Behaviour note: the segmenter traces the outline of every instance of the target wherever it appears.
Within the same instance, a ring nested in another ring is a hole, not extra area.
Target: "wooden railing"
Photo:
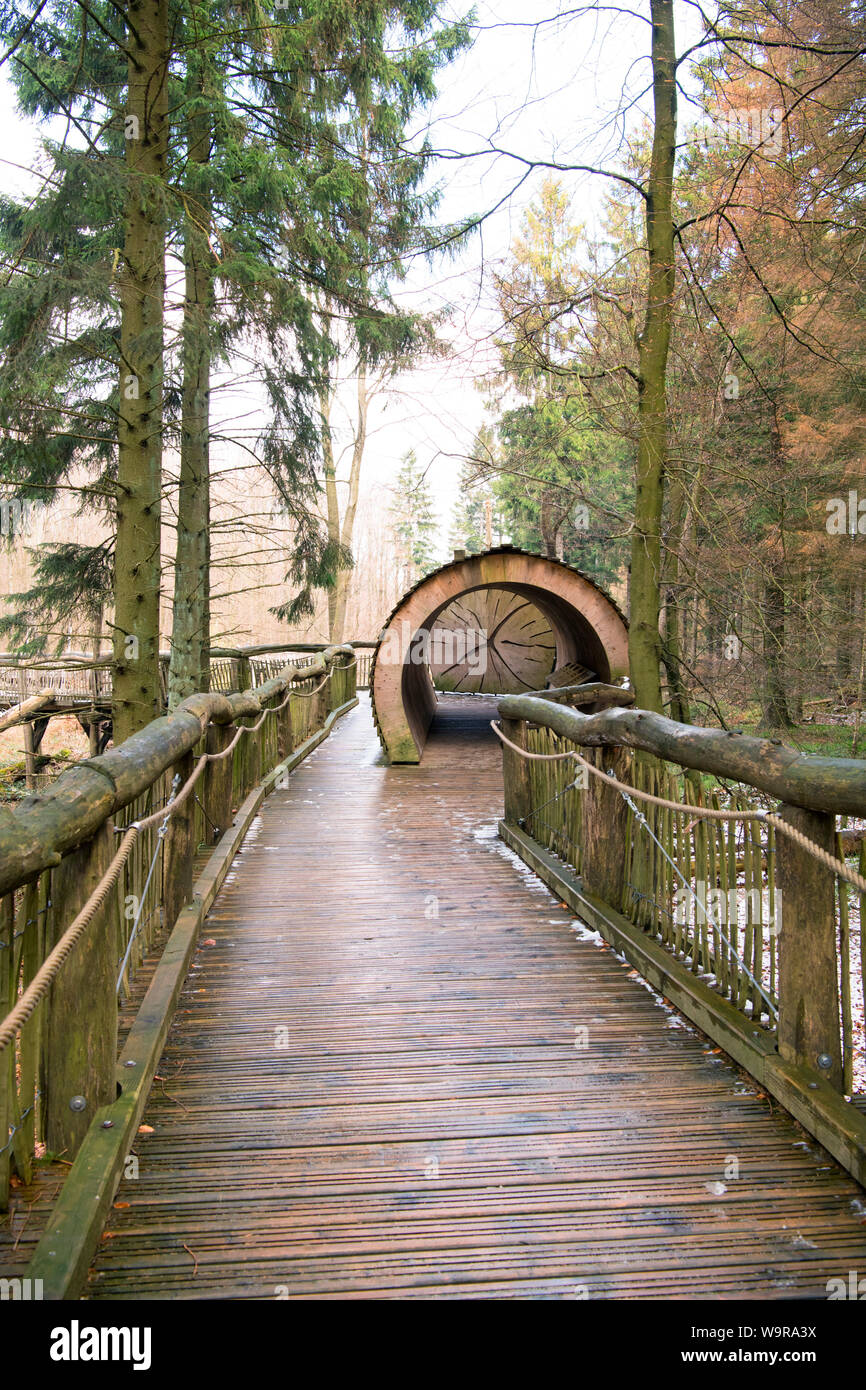
[[[224,690],[244,688],[249,684],[254,687],[270,679],[286,665],[302,666],[314,654],[325,650],[326,643],[298,643],[269,646],[260,645],[237,648],[212,648],[210,664],[211,688]],[[354,640],[344,644],[354,650],[357,661],[356,690],[369,688],[370,672],[376,641]]]
[[[285,667],[274,678],[242,694],[198,693],[109,752],[74,765],[45,794],[28,797],[13,811],[0,808],[0,1209],[7,1205],[11,1170],[29,1182],[36,1143],[69,1160],[77,1153],[99,1109],[116,1099],[118,1005],[142,959],[162,944],[185,912],[196,929],[218,885],[213,861],[221,854],[219,874],[226,873],[236,837],[249,822],[263,795],[281,781],[338,714],[354,703],[356,662],[352,649],[338,646],[311,657],[303,668]],[[220,844],[199,875],[210,885],[193,900],[194,867],[218,840]]]
[[[88,703],[95,698],[111,701],[111,657],[100,660],[64,658],[33,661],[2,657],[0,661],[0,705],[15,704],[46,689],[52,689],[59,701]]]
[[[588,716],[541,698],[513,696],[501,700],[505,793],[504,839],[525,859],[660,990],[779,1097],[862,1181],[866,1173],[866,1064],[862,960],[866,886],[866,846],[862,831],[846,823],[853,816],[861,827],[866,816],[866,761],[805,756],[777,741],[682,725],[644,711],[617,707]]]
[[[0,708],[16,704],[45,690],[52,689],[58,702],[88,704],[95,700],[110,705],[112,690],[112,657],[95,658],[91,656],[68,654],[62,657],[18,658],[0,654]],[[288,645],[252,646],[241,648],[214,648],[210,664],[211,690],[229,692],[255,687],[273,678],[288,665],[299,667],[308,662],[312,655],[327,650],[326,642]],[[368,688],[371,662],[376,643],[372,641],[356,641],[345,644],[352,647],[357,657],[357,689]],[[164,695],[167,682],[168,652],[160,655],[161,681]]]

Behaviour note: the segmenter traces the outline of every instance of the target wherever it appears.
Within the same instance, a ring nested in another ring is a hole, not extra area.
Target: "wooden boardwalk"
[[[164,1055],[137,1146],[139,1178],[123,1182],[88,1283],[92,1298],[471,1297],[826,1298],[826,1282],[866,1263],[866,1193],[702,1037],[682,1025],[608,948],[600,948],[494,838],[501,805],[500,751],[486,727],[486,701],[446,700],[420,767],[383,767],[365,701],[293,775],[289,791],[273,793],[212,912]]]

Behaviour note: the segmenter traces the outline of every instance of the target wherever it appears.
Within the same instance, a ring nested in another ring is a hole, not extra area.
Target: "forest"
[[[283,1356],[291,1311],[260,1317],[256,1302],[303,1302],[370,1301],[594,1301],[578,1331],[625,1375],[700,1360],[828,1363],[850,1345],[822,1305],[862,1299],[866,1177],[866,260],[866,0],[108,0],[0,0],[0,1104],[0,1301],[44,1302],[43,1323],[14,1324],[24,1373],[78,1359],[225,1376],[225,1353]],[[810,1307],[758,1323],[756,1299]],[[88,1326],[53,1309],[86,1301]],[[125,1325],[115,1301],[150,1305]]]
[[[374,638],[400,593],[447,558],[436,533],[470,554],[503,542],[566,561],[612,591],[630,618],[630,669],[639,704],[684,720],[796,731],[808,746],[859,754],[866,668],[863,276],[863,12],[857,3],[736,3],[685,14],[688,40],[678,44],[672,0],[634,12],[645,70],[636,94],[623,85],[609,148],[583,140],[583,156],[522,159],[511,244],[480,269],[491,300],[487,352],[471,375],[481,421],[459,459],[455,501],[438,517],[437,458],[402,450],[385,485],[372,486],[370,410],[420,364],[458,362],[453,312],[401,292],[420,264],[437,267],[479,245],[491,211],[483,197],[445,217],[452,151],[438,148],[430,112],[455,63],[470,64],[485,23],[431,0],[251,4],[52,1],[2,7],[3,66],[19,113],[38,132],[39,154],[27,192],[5,191],[0,202],[0,418],[0,476],[7,586],[0,641],[10,655],[112,651],[115,738],[141,727],[159,711],[158,650],[169,651],[169,705],[208,685],[209,648],[243,627],[249,640]],[[538,21],[568,36],[594,5]],[[580,220],[576,187],[597,189],[593,217]]]

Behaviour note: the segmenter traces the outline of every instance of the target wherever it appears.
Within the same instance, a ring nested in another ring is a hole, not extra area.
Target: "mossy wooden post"
[[[260,782],[261,778],[262,756],[262,741],[267,721],[265,721],[257,731],[244,735],[242,742],[244,749],[243,773],[244,777],[244,792],[246,793]],[[248,726],[253,726],[260,720],[261,714],[245,720]]]
[[[290,719],[292,731],[292,751],[303,742],[306,725],[306,707],[309,702],[302,699],[297,692],[293,692],[289,703]]]
[[[116,1098],[117,1018],[116,980],[118,968],[115,925],[110,919],[117,900],[112,892],[62,966],[52,986],[45,1010],[43,1103],[46,1148],[69,1159],[74,1158],[97,1110]],[[103,824],[86,844],[66,855],[53,871],[48,951],[52,950],[100,882],[118,846],[111,819]]]
[[[781,1058],[795,1065],[807,1065],[840,1091],[843,1078],[837,964],[834,874],[807,851],[781,833],[775,838],[777,865],[777,891],[781,896],[781,928],[779,938],[779,1006],[778,1042]],[[835,853],[835,822],[833,816],[784,805],[778,815],[829,853]]]
[[[182,908],[190,902],[192,897],[194,855],[195,795],[201,780],[171,816],[165,837],[163,856],[163,901],[165,925],[169,930],[173,927]],[[191,750],[174,765],[173,776],[180,778],[177,789],[179,795],[194,770],[195,754]]]
[[[513,826],[524,826],[530,805],[530,762],[507,745],[503,743],[504,820]],[[512,743],[525,750],[527,744],[527,724],[524,720],[503,718],[501,724],[503,734]]]
[[[314,728],[319,730],[323,727],[330,709],[331,685],[331,679],[321,678],[324,682],[313,698],[315,714]]]
[[[232,824],[232,810],[233,756],[229,755],[208,763],[204,775],[204,803],[208,816],[221,834]],[[208,753],[222,753],[228,746],[238,731],[234,723],[221,725],[209,724],[206,737],[206,749]]]
[[[25,721],[22,726],[22,733],[25,758],[25,785],[28,790],[34,789],[36,785],[36,749],[34,735],[34,727],[32,721]]]
[[[11,1145],[7,1141],[13,1121],[13,1107],[15,1096],[15,1046],[8,1046],[0,1055],[0,1150],[0,1212],[8,1209],[11,1168]],[[0,899],[0,1013],[4,1017],[14,1003],[12,971],[14,923],[14,897],[10,894]]]
[[[330,678],[325,688],[327,696],[326,713],[332,712],[340,706],[344,699],[343,691],[345,686],[345,672],[342,662],[334,661],[330,669]]]
[[[584,773],[578,783],[584,785],[581,830],[581,873],[585,890],[620,912],[622,907],[626,878],[626,861],[628,808],[621,794],[577,764],[577,774]],[[629,782],[631,756],[625,748],[605,748],[595,754],[595,765],[624,782]],[[585,756],[592,757],[588,750],[584,750]]]
[[[16,1150],[16,1166],[22,1179],[27,1183],[31,1180],[33,1155],[36,1136],[36,1093],[38,1089],[41,1053],[42,1007],[40,1006],[21,1031],[19,1048],[21,1121],[20,1150]],[[24,887],[18,917],[22,941],[21,960],[22,987],[26,988],[35,976],[44,956],[44,913],[41,909],[48,898],[48,875],[32,878]]]
[[[236,661],[236,670],[237,690],[244,693],[252,688],[252,673],[249,658],[241,654]]]
[[[276,726],[276,737],[277,757],[278,761],[282,761],[289,756],[293,748],[293,739],[291,700],[287,692],[279,697],[277,703],[284,706],[275,714]]]

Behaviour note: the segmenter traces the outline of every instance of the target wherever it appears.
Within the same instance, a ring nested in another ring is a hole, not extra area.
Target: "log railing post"
[[[266,720],[260,732],[261,763],[259,780],[270,773],[279,761],[278,742],[278,716],[271,712]],[[273,711],[281,701],[282,695],[273,695],[264,702],[263,707]]]
[[[34,789],[36,785],[36,749],[33,723],[28,720],[22,724],[22,730],[25,758],[25,785],[28,790]],[[19,704],[23,705],[27,698],[27,692],[26,671],[24,667],[18,667],[18,684]]]
[[[163,868],[163,902],[166,928],[170,930],[174,925],[181,910],[191,901],[192,895],[195,848],[195,793],[202,780],[200,776],[199,782],[169,819],[165,838]],[[195,755],[191,750],[174,765],[173,776],[179,776],[178,793],[182,790],[195,766]]]
[[[204,776],[204,803],[208,816],[221,835],[232,824],[232,775],[233,759],[230,755],[208,763]],[[221,753],[229,746],[237,731],[235,724],[216,725],[212,724],[207,728],[206,747],[207,753]]]
[[[586,891],[599,898],[618,911],[622,910],[626,876],[627,805],[619,792],[577,765],[584,789],[578,793],[584,797],[581,820],[581,876]],[[631,754],[624,748],[611,747],[600,750],[594,755],[590,750],[584,750],[584,755],[603,771],[613,774],[620,781],[628,782],[631,762]]]
[[[262,741],[267,721],[259,729],[245,735],[242,741],[244,748],[244,795],[261,781],[262,759]],[[257,723],[262,715],[257,715],[246,719],[247,725],[251,727]]]
[[[340,706],[344,699],[343,692],[345,685],[345,671],[342,663],[335,661],[330,668],[330,678],[325,688],[327,696],[326,713],[331,713]]]
[[[331,692],[331,679],[326,679],[321,687],[313,698],[314,710],[314,724],[311,732],[322,728],[329,712],[329,704]]]
[[[529,762],[507,745],[503,744],[504,818],[506,823],[518,827],[525,823],[530,806]],[[502,733],[514,744],[522,748],[527,746],[527,723],[523,720],[501,718]]]
[[[0,1211],[6,1212],[9,1203],[12,1151],[11,1145],[7,1139],[13,1123],[14,1100],[16,1091],[15,1064],[15,1049],[9,1046],[4,1052],[0,1052],[0,1138],[2,1142],[0,1156]],[[14,896],[10,894],[0,899],[0,1008],[4,1014],[14,1006],[13,960],[14,956]]]
[[[287,691],[279,698],[278,705],[286,701],[284,706],[276,715],[276,735],[277,757],[280,762],[289,756],[293,748],[292,712],[290,699],[286,700]]]
[[[779,1054],[789,1063],[810,1067],[841,1092],[843,1079],[838,986],[835,886],[834,874],[810,853],[782,834],[776,834],[777,890],[781,897],[781,926],[779,938],[779,1005],[778,1038]],[[778,815],[828,852],[835,853],[835,819],[831,815],[783,805]]]
[[[249,658],[241,654],[237,659],[236,664],[237,691],[245,692],[251,689],[252,685],[252,672]]]
[[[118,898],[111,893],[64,964],[52,986],[45,1010],[43,1103],[46,1148],[69,1159],[74,1158],[98,1109],[116,1098],[117,1018],[116,980],[118,967],[115,930],[110,918]],[[117,846],[110,819],[97,830],[91,840],[64,857],[52,873],[50,928],[45,949],[51,951],[105,874]]]

